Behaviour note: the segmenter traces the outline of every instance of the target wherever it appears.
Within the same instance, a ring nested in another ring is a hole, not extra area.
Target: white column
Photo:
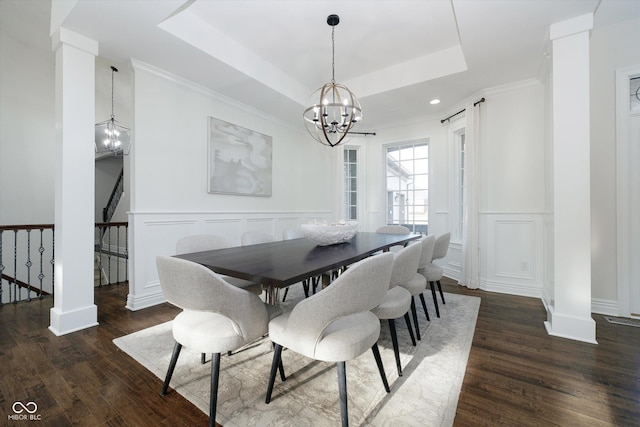
[[[63,28],[51,37],[56,55],[56,82],[55,86],[56,112],[56,159],[52,159],[57,165],[55,184],[55,260],[54,305],[50,312],[50,330],[58,336],[97,325],[97,308],[94,303],[93,259],[94,255],[94,190],[95,171],[94,160],[95,82],[95,57],[98,52],[98,42]]]
[[[591,236],[590,213],[590,143],[589,32],[593,26],[593,14],[586,14],[550,26],[550,36],[553,48],[553,160],[554,276],[553,302],[547,305],[548,315],[545,325],[549,334],[591,343],[595,343],[595,323],[591,316]]]

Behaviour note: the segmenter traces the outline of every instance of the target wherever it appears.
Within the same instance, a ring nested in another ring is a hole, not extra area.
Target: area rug
[[[384,426],[393,425],[452,426],[475,327],[481,298],[445,293],[446,305],[440,305],[441,318],[436,318],[433,306],[429,304],[431,321],[427,322],[419,303],[419,320],[422,338],[416,347],[412,346],[404,320],[396,321],[404,376],[398,377],[387,321],[382,321],[379,345],[391,392],[385,392],[371,351],[346,364],[349,419],[351,425]],[[271,342],[266,337],[228,356],[222,355],[217,412],[217,421],[224,426],[334,426],[340,424],[340,411],[336,368],[334,364],[315,361],[287,350],[283,351],[282,358],[287,379],[284,383],[277,377],[271,402],[268,406],[264,401],[273,353]],[[160,378],[164,380],[174,344],[171,332],[171,321],[113,340],[116,345]],[[210,363],[201,364],[199,354],[183,348],[171,381],[169,393],[178,392],[208,415],[209,409]],[[301,286],[292,288],[283,308],[290,308],[302,298]]]

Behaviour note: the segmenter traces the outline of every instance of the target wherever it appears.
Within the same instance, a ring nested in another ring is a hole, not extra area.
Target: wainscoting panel
[[[332,212],[231,212],[219,213],[197,212],[157,213],[129,213],[129,257],[129,293],[126,307],[131,310],[137,310],[161,303],[166,301],[160,289],[155,262],[158,255],[174,255],[176,242],[182,237],[195,234],[216,234],[224,236],[234,245],[240,245],[240,237],[243,232],[253,230],[263,231],[273,235],[278,240],[282,240],[283,230],[316,219],[329,219]]]
[[[272,217],[257,217],[253,218],[245,218],[245,229],[242,231],[257,231],[265,233],[270,235],[279,240],[279,236],[276,235],[276,218]]]
[[[243,231],[243,220],[236,218],[222,217],[220,218],[204,219],[201,228],[197,234],[213,234],[223,236],[233,245],[240,245],[240,237]]]
[[[459,242],[451,242],[448,250],[447,255],[443,261],[436,261],[436,263],[440,264],[443,268],[445,276],[453,279],[459,282],[461,275],[462,244]]]
[[[542,297],[543,273],[543,237],[542,214],[482,214],[480,240],[481,249],[480,254],[480,279],[481,287],[486,290],[525,296]]]
[[[276,228],[276,232],[275,237],[278,239],[283,239],[284,231],[288,229],[297,228],[304,222],[302,218],[298,216],[292,216],[288,217],[281,217],[277,219]]]

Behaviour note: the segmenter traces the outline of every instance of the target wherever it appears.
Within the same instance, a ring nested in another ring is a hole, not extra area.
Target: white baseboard
[[[158,292],[150,294],[140,295],[136,295],[128,294],[126,308],[132,311],[135,311],[153,306],[166,302],[166,298],[158,287]]]
[[[50,311],[50,323],[49,330],[57,336],[61,336],[70,333],[74,332],[98,325],[97,318],[97,306],[93,304],[91,305],[73,310],[67,311],[63,311],[58,307],[53,307]]]
[[[601,315],[619,316],[619,310],[617,301],[611,300],[607,300],[592,298],[591,309],[592,313],[603,314]]]

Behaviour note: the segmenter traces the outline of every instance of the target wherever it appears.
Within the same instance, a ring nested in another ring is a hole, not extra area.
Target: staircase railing
[[[44,224],[42,225],[16,225],[0,226],[0,272],[1,276],[0,289],[0,304],[13,303],[24,300],[30,301],[34,298],[41,298],[53,293],[54,273],[54,224]],[[12,253],[13,259],[5,266],[4,255],[7,247]],[[35,230],[35,239],[33,236]]]
[[[33,225],[0,225],[0,304],[13,303],[46,297],[54,294],[55,235],[53,224],[37,224]],[[96,223],[96,239],[95,252],[100,278],[94,282],[94,286],[128,282],[128,222]]]
[[[96,243],[95,248],[98,271],[100,275],[97,286],[100,287],[106,284],[114,284],[128,281],[128,222],[108,222],[95,224],[99,238]]]
[[[122,169],[117,179],[109,199],[105,208],[103,208],[103,222],[108,223],[110,222],[121,198],[124,191],[124,182],[123,177],[124,169]]]

